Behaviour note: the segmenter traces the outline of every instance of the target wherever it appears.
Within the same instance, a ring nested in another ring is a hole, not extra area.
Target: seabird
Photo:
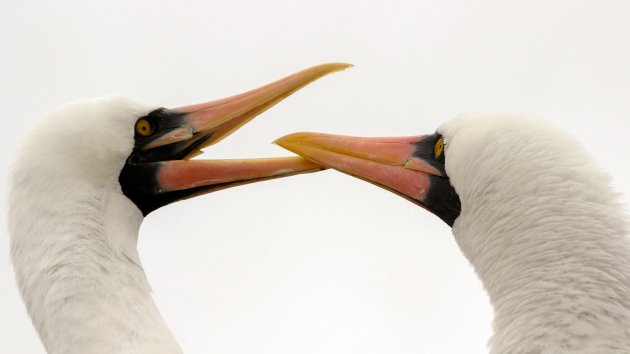
[[[490,353],[630,353],[630,243],[628,239],[628,219],[605,172],[575,139],[544,122],[510,115],[467,114],[444,124],[433,134],[394,138],[363,138],[313,133],[296,133],[281,138],[275,143],[313,161],[385,188],[430,211],[450,226],[460,249],[473,266],[488,294],[494,310],[494,333],[489,343]]]
[[[327,74],[347,68],[348,64],[332,63],[313,67],[257,89],[225,99],[173,109],[145,105],[120,97],[110,97],[72,103],[58,108],[31,132],[18,155],[11,174],[8,214],[12,261],[19,289],[33,323],[48,353],[182,353],[180,348],[158,311],[150,293],[150,288],[137,252],[138,231],[145,215],[169,203],[238,185],[321,170],[321,166],[299,157],[232,160],[190,160],[204,148],[220,141],[254,117],[309,83]]]

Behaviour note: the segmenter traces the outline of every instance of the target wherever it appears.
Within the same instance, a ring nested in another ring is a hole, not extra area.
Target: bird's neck
[[[81,188],[77,186],[72,192],[53,200],[31,200],[27,210],[11,210],[12,256],[19,288],[33,322],[48,353],[177,353],[181,351],[159,313],[151,296],[148,282],[137,253],[136,243],[142,216],[138,209],[117,190],[107,191],[92,191],[89,187]]]
[[[607,192],[581,200],[571,195],[556,195],[550,190],[547,198],[535,193],[529,196],[515,193],[514,199],[504,196],[494,199],[491,194],[479,196],[477,205],[468,203],[454,227],[453,232],[461,249],[474,266],[488,293],[495,312],[494,328],[495,333],[490,343],[492,353],[541,352],[557,353],[562,352],[581,353],[630,352],[630,246],[627,236],[625,217],[619,210],[619,206],[610,201],[615,197]]]

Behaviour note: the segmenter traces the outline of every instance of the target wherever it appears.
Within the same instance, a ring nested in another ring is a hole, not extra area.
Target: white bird
[[[308,69],[252,91],[226,99],[175,109],[167,109],[144,105],[119,97],[103,98],[64,105],[49,115],[28,137],[17,158],[11,175],[8,218],[11,241],[11,256],[19,289],[33,323],[48,353],[181,353],[180,348],[159,313],[151,296],[148,282],[137,252],[138,231],[144,216],[156,209],[175,201],[242,184],[320,170],[320,166],[298,157],[239,160],[190,160],[202,148],[218,142],[260,113],[309,83],[326,74],[346,68],[348,64],[325,64]]]
[[[276,143],[315,162],[357,177],[390,190],[434,213],[452,227],[452,232],[461,250],[474,267],[490,298],[494,311],[494,333],[489,343],[490,353],[630,353],[630,242],[628,238],[628,217],[623,211],[607,175],[574,139],[542,122],[505,115],[463,115],[441,126],[434,134],[401,138],[360,138],[313,133],[296,133],[279,139]]]

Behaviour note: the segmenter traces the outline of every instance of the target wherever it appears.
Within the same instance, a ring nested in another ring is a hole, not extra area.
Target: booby
[[[494,310],[494,333],[489,343],[490,353],[630,353],[630,242],[628,238],[628,217],[622,210],[608,176],[575,139],[544,122],[510,115],[466,114],[444,124],[433,134],[394,138],[363,138],[315,133],[295,133],[276,140],[278,145],[321,164],[372,183],[391,191],[430,211],[450,226],[460,249],[473,266],[488,294]]]
[[[120,97],[110,97],[72,103],[58,108],[29,135],[16,160],[10,180],[8,216],[12,259],[18,286],[28,313],[48,353],[182,353],[180,348],[158,311],[150,293],[150,288],[137,252],[138,231],[144,216],[169,203],[238,185],[321,170],[321,166],[299,157],[232,160],[191,160],[201,149],[216,143],[259,114],[309,83],[327,74],[347,68],[348,64],[332,63],[313,67],[257,89],[225,99],[173,109],[145,105]]]

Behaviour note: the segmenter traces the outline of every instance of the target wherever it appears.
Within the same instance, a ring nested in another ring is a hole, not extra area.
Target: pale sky
[[[313,65],[333,61],[352,62],[356,67],[324,78],[293,95],[202,155],[203,159],[284,156],[291,154],[270,143],[276,138],[295,131],[314,131],[363,136],[391,136],[428,134],[458,113],[475,111],[528,113],[553,122],[576,135],[613,178],[626,203],[630,194],[630,1],[499,1],[309,1],[305,0],[225,1],[28,1],[5,2],[0,27],[1,176],[4,181],[17,145],[38,118],[54,106],[69,101],[115,93],[153,104],[175,107],[237,94]],[[186,353],[259,354],[484,353],[491,330],[492,311],[481,285],[455,243],[446,224],[424,210],[390,193],[332,170],[235,188],[165,207],[147,217],[140,232],[139,252],[162,314]],[[8,237],[3,230],[0,245],[0,353],[24,354],[44,352],[16,290],[8,256]],[[1,224],[6,231],[3,201]],[[2,183],[0,193],[6,196],[6,183]]]

